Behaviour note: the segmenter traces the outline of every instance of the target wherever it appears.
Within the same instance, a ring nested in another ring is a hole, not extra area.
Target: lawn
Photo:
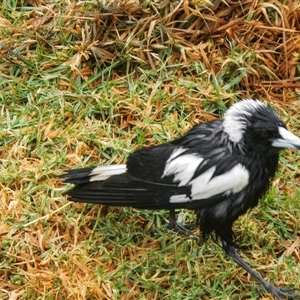
[[[193,238],[182,236],[163,228],[168,218],[168,212],[139,211],[131,208],[115,208],[68,202],[63,193],[71,186],[64,186],[57,176],[69,169],[98,165],[124,163],[131,152],[143,146],[166,142],[185,132],[196,124],[221,117],[230,105],[242,98],[258,98],[272,105],[293,133],[300,135],[300,2],[292,0],[254,1],[167,0],[163,1],[116,1],[94,0],[87,1],[3,0],[0,9],[0,245],[0,300],[41,299],[177,300],[212,299],[272,299],[268,294],[260,293],[255,289],[256,283],[240,268],[224,256],[221,247],[211,238],[203,245]],[[239,218],[233,228],[242,257],[266,278],[279,286],[300,287],[300,202],[299,177],[300,152],[289,150],[283,152],[280,159],[280,167],[268,193],[256,208]],[[191,222],[195,216],[189,211],[178,211],[180,222]],[[158,227],[158,234],[151,236],[151,230]]]

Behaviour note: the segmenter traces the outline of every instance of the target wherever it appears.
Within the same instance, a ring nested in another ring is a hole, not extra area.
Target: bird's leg
[[[223,248],[228,257],[231,259],[241,267],[245,270],[264,287],[264,289],[270,293],[276,300],[289,299],[300,299],[300,294],[295,294],[295,291],[300,290],[296,288],[287,289],[285,288],[280,288],[265,280],[259,273],[254,270],[240,257],[235,248],[224,241],[222,241],[223,245]]]
[[[170,209],[169,220],[169,222],[167,226],[168,229],[174,230],[174,231],[187,236],[191,236],[195,237],[195,234],[187,228],[193,228],[194,224],[184,225],[179,224],[176,220],[175,210],[174,209]]]
[[[176,219],[175,209],[170,209],[169,214],[169,222],[166,228],[174,231],[183,235],[196,237],[198,240],[199,236],[196,235],[191,231],[188,229],[192,229],[196,228],[196,224],[194,223],[189,224],[185,225],[182,225],[177,222]],[[154,229],[149,232],[154,235],[158,233],[157,229]]]

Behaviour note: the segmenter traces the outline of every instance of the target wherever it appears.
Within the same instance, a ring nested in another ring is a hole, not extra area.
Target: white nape
[[[229,135],[229,139],[233,142],[237,143],[241,141],[246,128],[248,120],[244,117],[250,116],[254,113],[260,108],[268,106],[262,102],[258,100],[248,99],[243,99],[230,107],[226,113],[223,122],[224,131]]]

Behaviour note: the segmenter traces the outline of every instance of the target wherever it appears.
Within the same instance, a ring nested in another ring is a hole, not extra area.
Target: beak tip
[[[276,142],[275,140],[273,145],[276,147],[283,148],[289,148],[300,149],[300,138],[295,135],[289,131],[285,128],[281,127],[279,127],[279,131],[281,138],[279,138]]]

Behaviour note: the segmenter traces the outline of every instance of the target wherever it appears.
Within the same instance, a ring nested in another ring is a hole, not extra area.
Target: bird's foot
[[[269,284],[269,286],[264,288],[262,287],[256,287],[256,290],[261,293],[263,293],[265,289],[277,300],[288,299],[300,299],[300,294],[296,294],[297,291],[300,291],[300,289],[298,288],[284,288],[276,287],[275,285],[271,284]]]
[[[180,234],[188,236],[197,237],[190,229],[192,229],[196,228],[196,225],[194,223],[185,225],[182,225],[178,223],[175,221],[170,221],[167,226],[167,228],[176,232]]]
[[[261,287],[255,288],[259,291],[262,292],[266,291],[272,295],[276,300],[291,299],[300,299],[300,294],[295,294],[295,291],[299,291],[299,289],[297,288],[281,288],[277,287],[273,284],[267,281],[258,273],[251,268],[239,255],[234,247],[223,240],[222,242],[223,244],[223,248],[228,257],[229,257],[245,270],[255,279],[261,284]]]
[[[194,223],[183,225],[179,224],[176,220],[175,214],[175,210],[174,209],[170,209],[169,224],[168,222],[167,228],[172,230],[183,235],[190,236],[194,237],[198,239],[199,237],[193,233],[190,229],[194,229],[198,226]]]
[[[198,236],[193,233],[190,229],[193,229],[197,227],[194,223],[190,224],[183,225],[176,222],[170,222],[163,228],[166,228],[173,231],[186,236],[190,236],[194,237],[199,238]],[[151,235],[156,235],[158,232],[157,228],[149,231]]]
[[[170,209],[169,223],[168,224],[166,227],[166,228],[174,231],[180,234],[187,236],[191,236],[195,238],[199,239],[199,236],[195,235],[190,229],[194,229],[198,227],[197,226],[196,223],[192,223],[184,225],[181,224],[176,221],[175,212],[175,210],[174,209]],[[157,234],[158,231],[155,229],[153,230],[152,230],[149,232],[153,235]]]

